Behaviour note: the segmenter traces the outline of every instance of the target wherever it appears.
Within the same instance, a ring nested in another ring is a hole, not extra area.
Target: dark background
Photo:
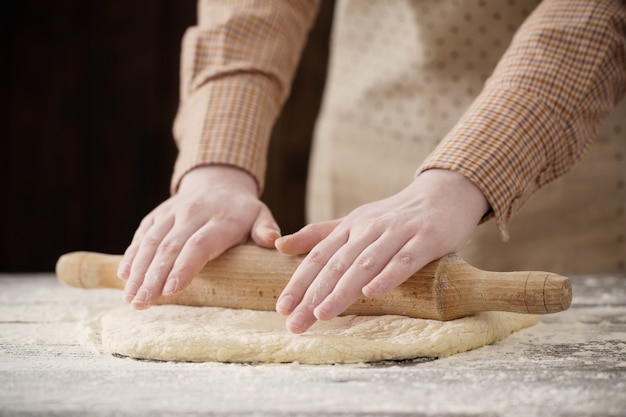
[[[0,75],[2,91],[0,170],[0,271],[51,271],[60,254],[75,250],[122,253],[142,217],[169,195],[169,183],[176,152],[170,129],[177,107],[180,42],[186,28],[195,23],[196,0],[109,0],[102,2],[78,0],[2,0],[1,5]],[[264,199],[273,211],[284,232],[293,232],[304,224],[304,192],[311,135],[324,84],[333,1],[325,1],[304,53],[291,95],[273,133]]]

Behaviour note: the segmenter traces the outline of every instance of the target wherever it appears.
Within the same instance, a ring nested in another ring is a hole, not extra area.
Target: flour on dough
[[[447,322],[409,318],[402,316],[343,316],[327,321],[319,321],[308,331],[301,335],[290,334],[285,327],[285,318],[275,312],[172,305],[161,305],[138,311],[124,305],[109,312],[102,319],[102,344],[106,351],[136,358],[172,361],[217,361],[221,362],[266,363],[296,362],[310,364],[352,363],[407,359],[419,357],[441,357],[469,350],[501,340],[513,332],[537,323],[537,316],[498,312],[487,312]]]

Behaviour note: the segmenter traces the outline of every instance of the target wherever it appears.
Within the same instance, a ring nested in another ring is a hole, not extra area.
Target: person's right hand
[[[149,307],[160,295],[171,296],[183,290],[208,261],[216,258],[226,250],[251,238],[259,246],[274,248],[274,242],[280,235],[280,230],[269,209],[258,199],[256,182],[249,174],[235,167],[211,165],[196,168],[184,175],[177,193],[161,204],[143,219],[136,232],[119,265],[118,276],[126,281],[123,298],[135,308],[142,309]]]

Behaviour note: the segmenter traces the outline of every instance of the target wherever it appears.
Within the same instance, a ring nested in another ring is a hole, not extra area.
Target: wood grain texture
[[[572,296],[569,278],[546,272],[531,271],[501,272],[482,271],[467,264],[453,253],[427,265],[398,287],[377,298],[361,297],[347,310],[345,314],[370,315],[396,314],[411,317],[444,320],[456,319],[482,311],[503,311],[538,314],[554,313],[569,308]],[[276,250],[264,249],[252,244],[235,246],[213,261],[208,263],[188,287],[176,296],[158,299],[158,303],[180,304],[194,306],[210,306],[274,311],[277,298],[303,258],[283,255]],[[121,256],[84,252],[64,254],[57,263],[56,274],[60,281],[72,286],[86,288],[123,288],[124,282],[117,278],[116,273]]]

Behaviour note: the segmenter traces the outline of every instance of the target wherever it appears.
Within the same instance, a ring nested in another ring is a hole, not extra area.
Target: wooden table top
[[[351,415],[374,416],[618,416],[626,416],[626,276],[584,276],[572,278],[574,298],[571,310],[543,317],[538,325],[521,331],[496,344],[442,359],[355,365],[307,366],[296,364],[255,365],[212,363],[169,363],[116,357],[99,351],[93,324],[102,313],[121,303],[121,292],[113,290],[81,290],[60,285],[51,274],[0,275],[0,416],[17,416],[103,416],[122,415],[145,416],[347,416]]]

